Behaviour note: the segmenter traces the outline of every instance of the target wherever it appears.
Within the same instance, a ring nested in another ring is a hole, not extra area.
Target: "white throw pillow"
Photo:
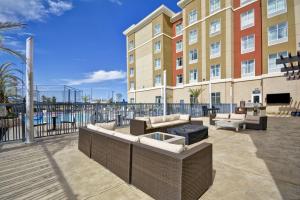
[[[127,134],[116,132],[115,132],[114,136],[127,140],[133,142],[138,142],[139,141],[139,137],[137,136],[135,136]]]
[[[155,117],[150,117],[150,121],[152,125],[153,124],[164,122],[163,116],[157,116]]]
[[[184,114],[180,115],[179,119],[182,120],[189,121],[190,117],[191,116],[187,114]]]
[[[116,126],[116,123],[114,122],[108,122],[106,123],[96,123],[95,126],[103,128],[109,130],[115,130]]]
[[[175,153],[179,153],[183,152],[185,148],[184,147],[183,145],[167,143],[167,142],[160,141],[153,139],[145,137],[140,137],[140,143],[164,150]]]
[[[89,129],[100,132],[106,134],[110,135],[114,135],[116,133],[114,131],[105,129],[101,127],[98,127],[94,125],[90,124],[88,124],[87,127]]]

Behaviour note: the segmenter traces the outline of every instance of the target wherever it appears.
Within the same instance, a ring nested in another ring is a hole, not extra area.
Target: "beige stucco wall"
[[[155,103],[155,97],[158,96],[162,96],[161,89],[151,89],[153,90],[141,91],[142,92],[137,91],[136,94],[136,103]]]
[[[296,109],[300,109],[300,80],[288,80],[287,81],[285,77],[275,77],[273,78],[263,79],[264,95],[263,99],[266,99],[265,98],[267,94],[278,93],[290,93],[292,100],[290,105],[267,105],[267,112],[271,114],[275,114],[282,113],[280,114],[286,113],[292,111]]]
[[[300,49],[300,1],[298,0],[294,0],[295,17],[295,23],[296,39],[296,48],[298,52]]]
[[[250,81],[246,81],[236,82],[233,84],[233,102],[238,104],[239,106],[240,101],[244,101],[246,102],[251,101],[252,97],[252,93],[257,87],[261,92],[261,80],[254,80]]]

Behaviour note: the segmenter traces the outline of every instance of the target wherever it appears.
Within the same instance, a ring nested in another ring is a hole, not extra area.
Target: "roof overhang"
[[[180,0],[177,4],[179,7],[183,9],[186,5],[190,3],[192,0]]]
[[[176,13],[170,20],[172,24],[173,23],[179,20],[180,19],[182,19],[182,12],[180,12]]]
[[[163,13],[170,17],[171,19],[174,15],[175,17],[175,13],[167,7],[165,5],[161,5],[161,6],[151,13],[146,17],[138,23],[131,26],[122,33],[125,35],[129,35],[134,32],[135,32],[143,27],[149,23],[155,18],[161,14]]]

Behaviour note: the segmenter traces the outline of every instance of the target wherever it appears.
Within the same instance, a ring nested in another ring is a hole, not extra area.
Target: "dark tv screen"
[[[285,104],[289,104],[290,102],[290,93],[279,93],[275,94],[267,94],[267,103],[272,104],[280,104],[278,103]]]

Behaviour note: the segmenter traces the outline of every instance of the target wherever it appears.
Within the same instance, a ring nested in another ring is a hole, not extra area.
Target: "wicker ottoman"
[[[170,134],[172,134],[185,137],[185,144],[188,145],[195,143],[204,139],[208,138],[208,127],[200,125],[187,124],[185,125],[184,125],[172,128],[168,128],[167,131]]]

